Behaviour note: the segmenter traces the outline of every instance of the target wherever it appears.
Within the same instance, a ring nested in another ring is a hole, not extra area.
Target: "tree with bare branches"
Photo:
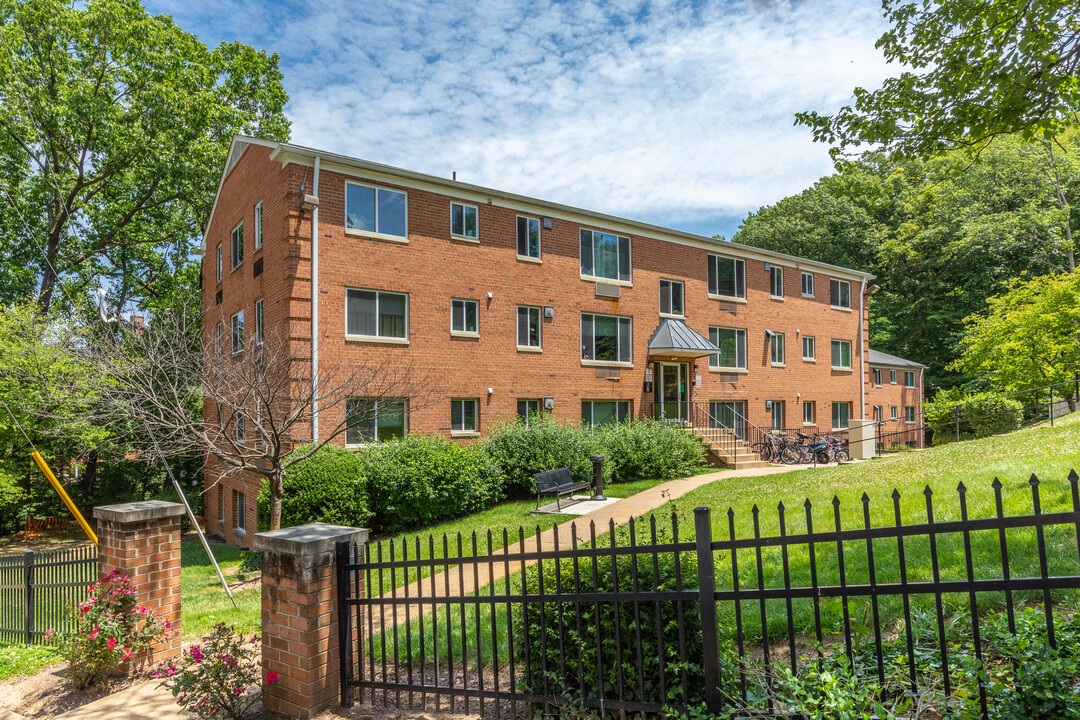
[[[225,349],[219,341],[204,348],[200,320],[183,312],[160,312],[144,324],[99,326],[84,350],[97,371],[91,376],[103,378],[98,411],[100,422],[124,424],[132,433],[135,445],[152,452],[151,433],[166,457],[185,457],[196,453],[227,468],[215,481],[232,474],[251,473],[266,479],[271,498],[270,529],[280,528],[284,477],[289,468],[303,461],[347,431],[360,432],[374,422],[378,401],[407,399],[411,410],[431,404],[438,377],[434,371],[396,358],[358,366],[321,369],[316,377],[311,374],[310,342],[270,332],[247,347]],[[315,412],[320,418],[318,439],[311,436]]]

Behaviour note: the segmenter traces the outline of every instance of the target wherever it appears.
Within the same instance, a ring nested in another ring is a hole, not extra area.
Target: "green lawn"
[[[199,540],[181,542],[181,570],[182,628],[184,641],[202,638],[218,621],[234,625],[239,632],[246,633],[258,632],[261,625],[261,591],[257,585],[233,590],[236,607],[230,602],[210,561]],[[211,544],[211,548],[231,585],[243,578],[249,579],[258,575],[237,575],[236,570],[239,563],[239,547],[221,544]]]
[[[16,677],[33,674],[43,667],[58,662],[62,659],[58,648],[54,646],[11,644],[0,644],[0,681]]]

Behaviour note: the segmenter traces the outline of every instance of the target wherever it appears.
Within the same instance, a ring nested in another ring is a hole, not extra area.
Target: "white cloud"
[[[873,43],[883,28],[876,7],[869,3],[744,0],[696,5],[672,0],[603,2],[542,0],[527,4],[506,0],[447,1],[317,2],[287,6],[255,4],[244,0],[175,3],[150,3],[152,10],[172,13],[180,24],[210,42],[236,38],[280,53],[291,102],[288,107],[295,142],[443,176],[456,170],[462,180],[583,207],[675,226],[735,216],[799,191],[830,170],[826,147],[811,143],[809,130],[793,127],[793,113],[807,109],[831,110],[849,98],[854,86],[876,87],[889,72]]]

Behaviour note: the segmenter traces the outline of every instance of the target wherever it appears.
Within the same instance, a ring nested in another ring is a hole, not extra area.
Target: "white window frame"
[[[832,369],[837,370],[852,370],[851,340],[831,339],[831,346],[830,361]],[[843,362],[844,346],[847,345],[847,365],[833,363],[834,356],[839,345],[840,362]]]
[[[803,426],[816,426],[816,405],[815,401],[803,401]]]
[[[480,421],[479,416],[479,400],[476,398],[451,398],[451,432],[452,436],[466,436],[479,434]],[[465,403],[473,403],[473,420],[474,426],[471,428],[465,428]],[[458,418],[454,418],[456,403],[461,403],[460,410],[460,426],[458,426]]]
[[[917,424],[917,413],[916,406],[904,406],[905,418],[905,424]]]
[[[396,405],[401,404],[402,410],[403,436],[409,436],[409,404],[407,399],[399,398],[374,398],[374,413],[372,417],[374,424],[374,439],[370,440],[361,438],[360,442],[350,442],[348,436],[350,429],[346,426],[345,435],[345,448],[359,448],[375,442],[381,442],[378,433],[379,404],[384,402]],[[362,396],[346,398],[345,408],[346,416],[346,423],[348,426],[348,405],[350,401],[372,399]]]
[[[897,384],[897,371],[894,369],[890,371],[890,384],[894,385]]]
[[[621,400],[617,399],[609,400],[590,400],[581,400],[582,408],[582,420],[591,428],[596,426],[594,421],[595,415],[594,405],[597,403],[613,403],[615,406],[615,422],[624,422],[631,418],[631,405],[629,400]],[[586,421],[584,409],[587,404],[589,408],[589,417]],[[625,405],[625,412],[620,419],[620,407]]]
[[[540,262],[542,255],[542,224],[539,218],[523,215],[517,215],[515,227],[516,231],[516,250],[518,258],[529,261]],[[537,242],[536,255],[529,254],[529,229],[533,223],[535,223],[537,232]],[[520,252],[522,245],[521,229],[520,225],[523,219],[525,222],[525,229],[526,235],[524,239],[525,255]]]
[[[845,401],[841,402],[833,402],[832,405],[833,411],[832,428],[834,431],[848,429],[850,425],[852,409],[852,403]],[[840,420],[843,420],[843,412],[839,413],[835,412],[839,408],[846,408],[847,410],[846,424],[842,425],[837,425],[836,422],[838,414],[841,416]]]
[[[874,405],[872,410],[873,416],[874,421],[880,424],[884,422],[884,407],[880,405]]]
[[[814,281],[814,277],[813,273],[803,272],[801,274],[801,293],[803,297],[815,297]]]
[[[770,339],[770,364],[775,367],[781,367],[785,366],[786,355],[784,333],[774,333]]]
[[[520,350],[536,352],[542,350],[543,331],[542,328],[542,309],[538,306],[517,305],[516,317],[516,329],[515,327],[517,347]],[[535,314],[538,333],[537,344],[533,345],[527,331],[525,339],[526,343],[522,344],[521,325],[521,320],[523,311],[529,315],[527,322],[531,326],[533,313]]]
[[[784,298],[784,267],[773,264],[770,264],[770,297],[774,299],[780,299]]]
[[[244,350],[244,311],[240,310],[233,314],[230,321],[231,340],[230,351],[233,356],[241,354]]]
[[[913,388],[916,386],[915,381],[915,371],[904,371],[904,388]]]
[[[581,317],[581,361],[583,365],[599,366],[633,367],[633,321],[632,317],[582,312]],[[596,359],[595,341],[595,321],[596,317],[611,318],[617,320],[616,347],[616,360],[602,360]],[[592,328],[592,337],[591,358],[585,358],[586,350],[584,327],[586,322],[586,317],[591,318]],[[624,321],[629,327],[629,360],[623,360],[623,334],[622,330]]]
[[[450,330],[451,334],[456,336],[475,337],[479,337],[479,301],[459,298],[452,298],[451,303],[451,326]],[[474,306],[476,325],[476,330],[467,330],[468,305]],[[463,327],[459,328],[455,327],[454,311],[457,304],[462,305],[462,315]]]
[[[246,494],[242,491],[234,491],[234,509],[236,516],[236,525],[235,529],[246,532]]]
[[[231,270],[236,270],[243,263],[243,221],[240,221],[230,232]]]
[[[816,340],[815,336],[802,335],[802,360],[810,362],[816,362]],[[807,351],[809,348],[809,354]]]
[[[345,189],[343,226],[347,234],[352,234],[404,243],[408,243],[409,231],[409,199],[407,191],[378,185],[353,181],[345,181]],[[375,214],[374,222],[375,230],[372,231],[349,227],[348,210],[348,189],[350,185],[375,190],[374,210]],[[380,232],[379,213],[379,192],[397,193],[404,196],[405,204],[404,235]]]
[[[659,300],[660,316],[664,317],[685,318],[685,284],[681,281],[664,278],[660,278],[659,283]],[[675,311],[674,304],[674,294],[673,290],[675,285],[679,286],[679,307],[678,312]],[[666,292],[668,307],[668,311],[664,312],[665,292],[665,282],[667,285]]]
[[[346,296],[345,301],[344,326],[345,338],[376,342],[396,344],[408,344],[409,340],[410,320],[410,302],[409,294],[400,292],[379,290],[364,288],[346,287],[345,292]],[[349,295],[350,291],[363,292],[372,292],[376,294],[376,332],[378,332],[379,304],[380,296],[384,294],[393,295],[399,295],[405,297],[404,337],[389,335],[372,335],[350,334],[348,330],[348,321],[349,317],[348,306]]]
[[[898,407],[894,405],[890,405],[890,420],[898,420]]]
[[[219,243],[217,246],[217,284],[221,284],[223,276],[223,246]]]
[[[580,277],[585,280],[624,285],[628,286],[632,285],[633,271],[632,240],[630,236],[595,228],[581,227],[579,231],[579,263]],[[617,250],[616,263],[617,268],[616,277],[612,278],[596,274],[595,237],[597,233],[604,235],[610,235],[615,237]],[[589,243],[592,269],[592,273],[586,273],[583,263],[584,259],[581,250],[584,244],[585,233],[589,233]],[[622,269],[622,240],[626,240],[627,266],[628,274],[623,278]]]
[[[745,300],[746,296],[746,283],[745,260],[727,255],[708,254],[707,259],[707,276],[708,294],[711,298]],[[724,294],[719,292],[719,272],[717,264],[721,260],[733,262],[735,271],[735,294],[731,295]]]
[[[260,200],[254,207],[254,252],[259,251],[263,245],[263,201]]]
[[[450,221],[451,237],[457,239],[475,242],[479,242],[479,217],[478,206],[456,201],[450,202]],[[462,233],[455,232],[454,223],[454,213],[455,207],[461,208],[462,216]],[[474,215],[474,234],[470,236],[467,232],[468,225],[467,216],[470,209]]]
[[[719,353],[709,354],[709,369],[721,372],[747,371],[747,334],[745,329],[720,326],[709,326],[709,341],[719,347],[718,337],[720,331],[734,331],[735,335],[736,350],[735,354],[736,364],[732,366],[721,365]]]
[[[246,419],[243,412],[237,411],[234,416],[234,439],[236,443],[242,446],[246,444]]]
[[[264,344],[264,302],[262,298],[255,301],[255,344],[258,348]]]
[[[882,387],[882,370],[879,368],[872,368],[873,380],[875,387]]]
[[[517,417],[524,422],[525,426],[528,427],[530,422],[530,418],[537,417],[541,414],[543,403],[541,399],[535,398],[519,398],[517,401]],[[525,403],[525,414],[522,416],[522,403]],[[529,405],[534,404],[536,405],[535,413]]]
[[[224,327],[222,322],[217,323],[217,334],[216,345],[217,355],[220,359],[224,354]]]
[[[851,282],[835,278],[830,278],[830,306],[835,309],[851,310]],[[847,286],[847,303],[845,306],[842,301],[842,294],[839,289],[843,286]],[[834,302],[833,285],[835,282],[837,285],[836,298],[837,302]]]

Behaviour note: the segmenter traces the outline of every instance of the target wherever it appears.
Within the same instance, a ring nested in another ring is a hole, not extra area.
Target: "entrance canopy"
[[[663,318],[648,342],[648,356],[661,356],[683,358],[696,358],[719,353],[721,349],[680,320],[669,318]]]

